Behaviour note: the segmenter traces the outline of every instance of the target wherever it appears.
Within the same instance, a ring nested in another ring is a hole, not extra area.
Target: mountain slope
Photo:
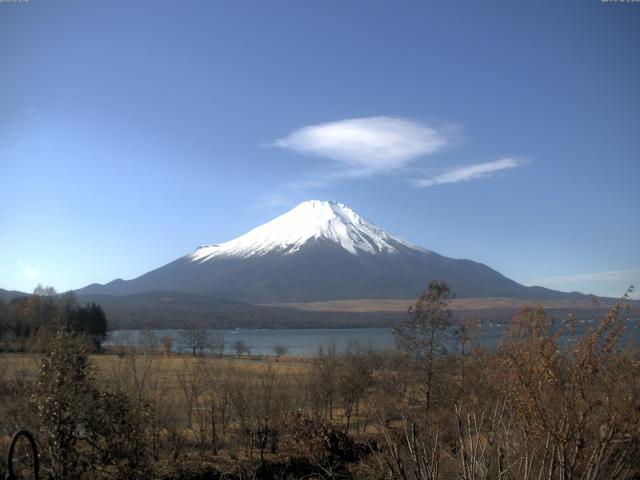
[[[416,298],[429,280],[446,280],[458,297],[566,298],[572,295],[537,287],[526,287],[511,280],[485,265],[469,260],[448,258],[415,245],[391,234],[367,221],[345,205],[335,202],[307,201],[281,216],[233,240],[220,244],[202,246],[192,253],[132,280],[116,280],[105,285],[91,285],[80,290],[80,294],[124,295],[154,290],[169,290],[209,295],[251,303],[296,302],[356,298]]]

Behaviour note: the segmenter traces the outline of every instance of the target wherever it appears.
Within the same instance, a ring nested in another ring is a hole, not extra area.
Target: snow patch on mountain
[[[297,252],[310,240],[325,240],[335,243],[354,255],[361,253],[373,254],[384,253],[392,254],[397,253],[400,246],[423,252],[426,250],[391,234],[367,221],[342,203],[316,200],[312,200],[301,203],[291,210],[269,222],[264,224],[233,240],[220,244],[206,245],[199,248],[189,256],[192,261],[201,263],[217,257],[240,257],[244,258],[272,253],[291,254]]]

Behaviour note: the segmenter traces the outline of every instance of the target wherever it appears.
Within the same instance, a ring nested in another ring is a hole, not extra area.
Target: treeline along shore
[[[629,324],[626,295],[578,336],[574,317],[568,316],[559,325],[542,306],[523,307],[506,327],[497,348],[485,349],[480,346],[478,320],[455,321],[450,307],[453,294],[445,283],[432,282],[393,329],[398,348],[378,351],[352,341],[343,352],[331,345],[306,358],[288,356],[285,347],[257,360],[238,345],[227,346],[227,352],[198,348],[197,328],[190,329],[194,349],[180,356],[152,337],[136,346],[106,352],[102,345],[108,324],[102,308],[42,289],[20,304],[0,303],[3,345],[13,345],[0,355],[0,450],[6,449],[11,433],[22,428],[33,432],[40,452],[41,479],[231,479],[310,478],[431,479],[631,479],[640,476],[640,352],[633,340],[622,341]],[[22,445],[15,469],[27,473],[33,466]],[[459,346],[454,354],[443,348],[451,334]],[[17,312],[29,335],[14,332]],[[0,463],[0,478],[7,474]]]

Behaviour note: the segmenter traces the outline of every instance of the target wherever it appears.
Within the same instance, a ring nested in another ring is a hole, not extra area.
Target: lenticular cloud
[[[449,140],[443,131],[424,124],[404,119],[380,116],[367,118],[349,119],[308,126],[296,130],[289,135],[275,142],[276,146],[301,153],[325,158],[344,163],[362,173],[372,173],[397,169],[421,156],[432,154],[448,144]]]

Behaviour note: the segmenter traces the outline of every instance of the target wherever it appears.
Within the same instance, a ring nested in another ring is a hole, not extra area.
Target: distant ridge
[[[14,298],[28,296],[29,294],[23,292],[17,291],[13,291],[5,290],[0,288],[0,299],[1,299],[6,302],[10,301]]]
[[[189,325],[223,329],[246,328],[343,328],[373,326],[389,326],[404,316],[396,312],[379,312],[363,314],[356,312],[312,312],[291,308],[254,305],[207,296],[181,292],[161,291],[150,291],[136,294],[118,296],[106,295],[78,295],[78,300],[81,304],[95,302],[102,306],[107,315],[111,329],[174,328],[183,328]]]
[[[399,301],[404,304],[400,309],[383,305],[380,309],[356,309],[348,309],[332,306],[325,308],[320,305],[272,306],[254,305],[201,295],[180,292],[153,291],[119,296],[103,295],[78,295],[78,303],[96,302],[102,306],[107,315],[110,329],[151,329],[182,328],[191,325],[222,329],[249,328],[333,328],[390,327],[405,317],[407,301]],[[518,300],[500,302],[495,299],[457,299],[451,306],[454,319],[473,317],[484,322],[508,322],[519,309]],[[546,311],[556,318],[564,318],[571,313],[576,315],[576,320],[589,319],[603,315],[610,306],[610,302],[599,307],[586,300],[559,300],[550,302]],[[638,316],[637,303],[633,315]]]

